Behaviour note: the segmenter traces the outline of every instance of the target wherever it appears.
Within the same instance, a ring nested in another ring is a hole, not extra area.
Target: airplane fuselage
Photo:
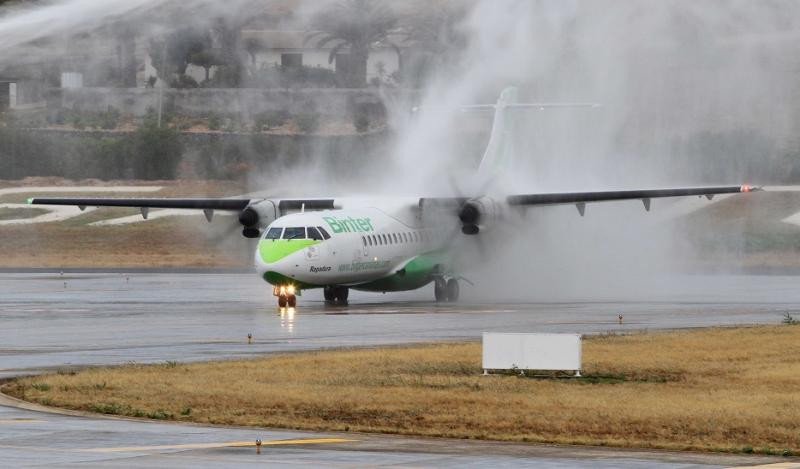
[[[417,289],[431,282],[446,269],[447,229],[443,226],[423,226],[412,219],[399,213],[392,213],[373,207],[317,211],[291,214],[278,218],[265,229],[259,241],[255,257],[256,268],[262,278],[276,287],[292,286],[298,290],[336,285],[369,291],[400,291]]]

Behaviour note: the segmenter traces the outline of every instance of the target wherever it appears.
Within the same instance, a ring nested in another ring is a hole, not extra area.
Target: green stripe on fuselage
[[[405,267],[393,275],[352,287],[359,290],[384,292],[389,291],[405,291],[412,290],[423,287],[429,283],[434,279],[433,274],[437,273],[441,266],[445,260],[441,252],[434,252],[426,254],[420,255],[414,258],[405,265]]]
[[[259,242],[258,249],[262,260],[267,264],[276,262],[296,252],[319,243],[321,241],[308,239],[286,240],[281,239],[271,240],[264,239]]]

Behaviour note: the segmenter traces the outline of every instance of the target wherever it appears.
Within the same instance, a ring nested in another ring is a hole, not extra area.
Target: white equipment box
[[[498,333],[483,332],[483,363],[484,375],[489,370],[506,370],[510,369],[527,370],[555,370],[576,371],[576,376],[580,376],[581,362],[581,335],[577,334]]]

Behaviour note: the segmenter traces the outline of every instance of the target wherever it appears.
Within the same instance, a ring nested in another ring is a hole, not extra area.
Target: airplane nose
[[[317,243],[319,241],[311,240],[304,240],[261,240],[259,243],[257,256],[259,260],[265,264],[273,264],[278,262],[293,254]]]

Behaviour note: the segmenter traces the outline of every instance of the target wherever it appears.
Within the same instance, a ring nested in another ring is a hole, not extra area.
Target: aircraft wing
[[[143,218],[147,220],[150,209],[187,209],[202,210],[206,218],[210,223],[215,211],[230,211],[239,213],[239,221],[244,227],[242,234],[246,237],[252,238],[259,237],[261,229],[278,217],[293,211],[334,209],[334,199],[289,199],[209,198],[121,198],[59,197],[57,198],[34,198],[28,199],[28,204],[41,205],[60,205],[77,206],[82,210],[88,207],[125,207],[138,208],[141,212]]]
[[[205,210],[220,210],[239,211],[244,209],[250,204],[251,199],[203,198],[87,198],[79,197],[75,198],[63,197],[56,198],[34,198],[28,199],[28,204],[43,205],[63,205],[83,207],[118,207],[151,208],[196,209]]]
[[[657,198],[688,196],[705,196],[710,199],[717,194],[726,194],[741,193],[761,190],[760,188],[746,185],[740,186],[719,186],[684,188],[633,190],[585,192],[549,193],[509,195],[505,200],[510,206],[528,206],[566,204],[576,204],[582,215],[586,203],[623,200],[641,200],[648,211],[650,207],[650,199]]]
[[[741,186],[719,186],[684,188],[612,191],[578,192],[523,194],[508,195],[505,200],[506,205],[514,207],[525,207],[546,205],[575,204],[581,216],[585,213],[586,203],[626,200],[641,200],[646,210],[650,210],[651,199],[656,198],[688,196],[704,196],[709,199],[718,194],[730,194],[757,191],[762,189],[746,185]],[[451,206],[458,206],[458,216],[462,224],[462,233],[473,235],[479,233],[481,223],[496,216],[497,210],[494,202],[490,199],[478,198],[474,199],[456,198],[448,199],[420,199],[421,208],[427,204]]]

